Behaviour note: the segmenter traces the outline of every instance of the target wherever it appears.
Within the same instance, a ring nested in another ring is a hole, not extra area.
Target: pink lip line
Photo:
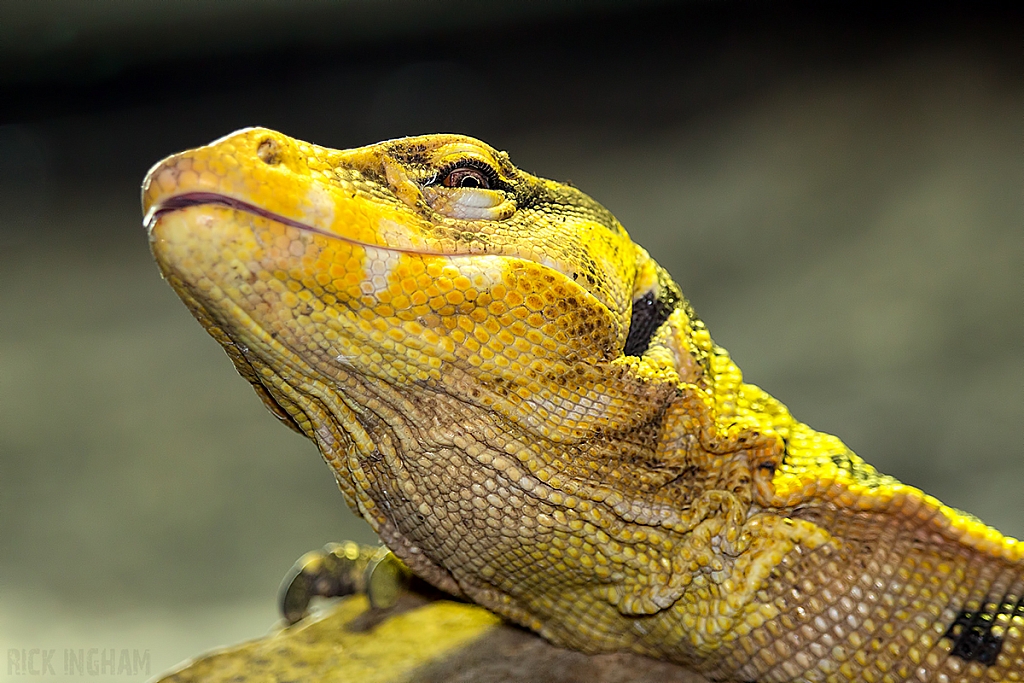
[[[450,257],[486,255],[477,253],[463,252],[448,253],[387,246],[354,240],[280,215],[248,202],[217,193],[205,192],[190,192],[170,197],[160,202],[149,211],[145,221],[146,225],[151,227],[161,215],[194,206],[207,205],[219,205],[259,216],[310,233],[369,249],[379,249],[393,252]]]

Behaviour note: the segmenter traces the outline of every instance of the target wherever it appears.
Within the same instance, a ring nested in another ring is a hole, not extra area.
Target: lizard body
[[[869,466],[836,438],[797,422],[778,401],[743,379],[727,352],[716,345],[676,285],[606,209],[573,187],[531,176],[484,143],[457,135],[423,135],[341,152],[311,145],[265,129],[247,129],[163,161],[150,171],[142,190],[152,250],[165,278],[278,418],[316,443],[347,501],[414,572],[443,590],[469,598],[561,645],[589,652],[627,650],[683,664],[717,681],[1024,681],[1024,545]]]

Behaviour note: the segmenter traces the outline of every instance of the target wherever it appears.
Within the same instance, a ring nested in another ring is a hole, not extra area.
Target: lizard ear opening
[[[633,294],[631,319],[622,353],[627,356],[642,356],[647,350],[654,336],[675,310],[683,301],[682,293],[665,270],[658,265],[643,248],[636,245],[636,270],[633,285]]]
[[[633,301],[630,326],[623,350],[623,354],[629,356],[641,356],[647,349],[653,336],[670,315],[675,308],[675,302],[669,297],[659,296],[660,292],[652,289],[641,297]]]
[[[635,291],[629,328],[622,354],[629,356],[641,356],[647,351],[652,339],[677,308],[685,305],[682,293],[665,271],[651,261],[649,267],[641,270],[636,285],[646,285],[642,290]]]

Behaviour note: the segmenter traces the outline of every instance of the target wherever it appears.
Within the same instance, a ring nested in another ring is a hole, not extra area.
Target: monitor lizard
[[[316,443],[349,504],[414,573],[444,591],[470,599],[564,647],[590,652],[627,650],[683,664],[716,681],[1024,681],[1024,545],[871,467],[837,439],[796,421],[781,403],[744,379],[727,352],[716,344],[669,274],[635,243],[611,213],[575,187],[536,177],[514,167],[507,154],[469,137],[445,134],[404,138],[344,151],[321,147],[255,127],[161,161],[147,174],[141,195],[152,251],[164,277],[277,418]]]

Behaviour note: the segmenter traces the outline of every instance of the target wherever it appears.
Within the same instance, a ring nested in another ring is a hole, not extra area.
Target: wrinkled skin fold
[[[877,472],[836,439],[794,420],[783,405],[743,379],[727,352],[716,345],[671,278],[602,206],[575,188],[531,175],[514,167],[507,156],[474,139],[453,135],[420,136],[342,151],[319,147],[256,127],[168,158],[151,169],[142,190],[152,251],[165,278],[278,418],[316,443],[348,503],[416,574],[444,590],[467,597],[563,646],[590,652],[628,650],[684,664],[714,679],[744,681],[1020,681],[1024,664],[1024,545],[912,488]]]

